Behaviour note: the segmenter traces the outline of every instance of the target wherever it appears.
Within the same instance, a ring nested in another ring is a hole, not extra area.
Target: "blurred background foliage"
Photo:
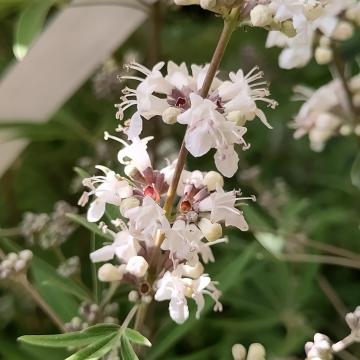
[[[275,129],[269,131],[258,120],[249,124],[247,138],[252,148],[240,154],[240,169],[236,177],[227,183],[228,188],[241,188],[245,195],[255,194],[258,200],[244,207],[252,231],[245,233],[230,231],[230,243],[215,249],[217,261],[209,266],[208,271],[214,279],[219,280],[223,295],[224,310],[223,314],[213,313],[208,303],[200,321],[191,319],[180,327],[170,321],[165,304],[157,304],[153,336],[154,347],[145,358],[150,360],[161,359],[231,359],[231,345],[238,342],[248,345],[253,342],[261,342],[266,348],[270,359],[304,359],[303,346],[315,332],[323,332],[336,341],[348,333],[343,314],[360,303],[359,277],[360,259],[359,222],[360,192],[350,181],[350,171],[359,149],[358,141],[349,137],[339,137],[330,141],[322,153],[310,151],[307,138],[294,141],[289,123],[299,107],[298,103],[290,101],[293,86],[302,83],[315,88],[331,79],[328,69],[312,63],[303,69],[288,71],[277,68],[277,49],[264,49],[266,31],[244,27],[234,34],[221,67],[223,71],[236,70],[240,67],[247,71],[257,64],[264,70],[266,79],[270,81],[272,97],[280,103],[277,109],[267,111],[268,119]],[[123,173],[115,159],[119,144],[103,141],[103,130],[111,131],[117,126],[114,107],[122,87],[115,75],[121,71],[122,60],[129,51],[138,53],[138,58],[149,65],[156,59],[202,64],[209,61],[221,28],[221,20],[195,6],[181,9],[172,8],[163,13],[160,34],[153,33],[151,20],[144,23],[114,55],[115,68],[107,64],[89,79],[48,122],[43,124],[18,123],[10,124],[15,136],[30,139],[29,145],[0,181],[0,226],[3,230],[0,246],[5,252],[30,247],[21,236],[8,237],[5,230],[17,228],[25,212],[50,213],[57,201],[63,200],[75,206],[82,190],[79,179],[73,167],[80,166],[90,173],[94,172],[93,166],[98,163],[111,166]],[[55,328],[19,287],[3,281],[0,288],[0,357],[7,360],[28,359],[63,359],[65,353],[16,344],[19,335],[56,332]],[[31,268],[30,278],[49,304],[64,321],[68,321],[77,314],[81,296],[75,292],[75,281],[62,278],[55,270],[60,261],[55,252],[31,246],[36,256]],[[2,74],[14,60],[13,47],[19,20],[29,1],[1,0],[0,5],[0,70]],[[147,134],[157,134],[152,151],[155,161],[161,164],[163,158],[175,155],[183,133],[182,127],[165,127],[160,120],[146,122]],[[90,247],[90,232],[80,226],[62,247],[64,257],[79,256],[81,260],[81,276],[85,284],[92,289],[91,268],[88,258]],[[188,168],[206,170],[213,168],[212,154],[202,159],[189,159]],[[359,36],[344,45],[344,56],[353,61],[359,50]],[[119,316],[123,316],[128,309],[126,288],[120,288],[116,299],[120,303]],[[349,354],[342,355],[345,360],[360,359],[360,346],[352,346]],[[154,35],[158,42],[159,53],[154,52]],[[338,248],[349,250],[346,256],[338,252]],[[50,14],[58,10],[49,6]]]

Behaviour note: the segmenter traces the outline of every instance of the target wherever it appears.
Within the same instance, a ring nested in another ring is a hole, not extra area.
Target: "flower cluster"
[[[118,215],[111,219],[111,225],[100,222],[99,226],[109,242],[89,255],[92,261],[105,263],[98,269],[98,278],[105,282],[120,281],[134,286],[129,295],[129,301],[169,301],[169,314],[176,323],[183,323],[189,316],[188,299],[193,299],[197,305],[196,318],[204,307],[206,294],[215,302],[214,311],[222,311],[222,306],[219,300],[221,293],[204,268],[204,264],[215,260],[212,245],[227,242],[227,238],[223,236],[223,227],[233,226],[243,231],[248,230],[248,225],[240,208],[244,200],[254,200],[253,196],[246,198],[237,190],[228,191],[224,190],[224,177],[218,172],[188,171],[177,167],[178,159],[159,170],[154,168],[147,150],[148,144],[152,137],[140,138],[144,119],[148,120],[160,115],[166,124],[178,123],[188,125],[183,142],[190,154],[199,158],[212,148],[216,149],[215,164],[223,175],[230,177],[236,172],[239,159],[234,145],[248,146],[243,137],[246,131],[245,123],[257,117],[270,128],[264,113],[256,106],[259,100],[273,107],[277,104],[268,98],[269,92],[265,82],[259,81],[264,75],[255,68],[246,75],[241,70],[230,74],[228,80],[222,81],[217,75],[213,80],[207,96],[201,97],[202,89],[209,66],[191,66],[191,74],[185,64],[178,65],[168,62],[166,76],[161,71],[165,64],[160,62],[150,70],[137,63],[130,63],[129,69],[140,72],[144,77],[122,76],[126,79],[140,82],[135,89],[125,87],[122,102],[117,105],[117,118],[123,120],[126,109],[134,107],[135,111],[129,120],[117,129],[127,135],[128,141],[105,132],[105,139],[117,140],[123,146],[118,153],[118,162],[124,166],[125,177],[104,166],[96,166],[102,174],[83,179],[83,184],[87,189],[80,198],[79,205],[85,206],[91,198],[86,219],[91,222],[99,222],[109,208],[117,210]],[[167,209],[166,202],[171,191],[176,204],[171,210]]]
[[[209,65],[201,66],[191,65],[191,75],[184,63],[178,65],[170,61],[167,65],[167,71],[165,76],[160,72],[166,63],[160,62],[150,70],[136,63],[129,64],[128,69],[140,72],[144,77],[132,76],[121,76],[125,80],[133,79],[140,82],[135,89],[127,87],[123,90],[122,102],[116,105],[118,109],[117,118],[123,120],[125,110],[135,105],[137,110],[126,124],[126,127],[120,127],[127,135],[129,140],[137,140],[142,130],[142,118],[150,119],[160,115],[166,124],[178,123],[187,125],[187,131],[185,137],[185,145],[189,152],[195,157],[203,156],[213,148],[217,150],[214,156],[216,167],[224,176],[229,177],[233,176],[237,170],[239,158],[234,146],[239,145],[244,149],[248,148],[248,144],[244,141],[244,136],[247,130],[245,126],[246,122],[258,117],[267,127],[271,128],[264,113],[258,106],[258,102],[264,102],[273,108],[278,104],[267,97],[270,95],[266,82],[261,80],[264,74],[256,67],[245,75],[243,71],[231,72],[228,80],[222,81],[216,76],[212,82],[208,96],[204,98],[200,95]]]
[[[294,137],[299,138],[308,133],[311,148],[316,151],[322,151],[328,139],[337,135],[349,135],[353,133],[358,136],[360,135],[360,126],[356,124],[352,118],[344,110],[347,106],[346,102],[348,96],[345,92],[343,85],[339,79],[336,79],[314,91],[315,90],[301,86],[296,87],[297,99],[305,101],[297,115],[292,125],[295,129]],[[360,75],[356,75],[350,79],[348,84],[351,95],[350,99],[357,109],[360,105]]]
[[[33,257],[33,253],[29,250],[22,250],[17,254],[12,252],[7,255],[0,263],[0,279],[4,280],[15,276],[26,271],[30,264]]]
[[[241,210],[237,209],[238,202],[242,199],[239,192],[234,191],[226,192],[223,188],[223,177],[218,173],[213,171],[208,173],[183,171],[177,191],[179,198],[177,209],[170,222],[165,216],[161,206],[173,174],[174,163],[159,171],[153,170],[146,152],[146,138],[125,146],[119,153],[119,160],[123,161],[123,154],[130,158],[126,168],[129,177],[125,178],[104,167],[100,167],[105,176],[97,176],[84,180],[84,184],[91,189],[82,198],[82,205],[91,193],[96,196],[90,205],[87,216],[89,221],[98,221],[103,215],[107,204],[117,205],[122,218],[114,219],[112,223],[115,230],[110,230],[107,226],[102,225],[103,230],[113,241],[90,255],[93,262],[107,262],[116,257],[120,264],[116,266],[110,263],[104,264],[99,270],[99,279],[103,281],[121,281],[134,283],[142,296],[154,292],[156,301],[170,300],[170,313],[172,318],[179,323],[183,322],[188,316],[186,297],[193,298],[197,303],[200,311],[203,306],[203,295],[208,293],[216,302],[216,309],[221,311],[221,304],[217,301],[220,293],[204,270],[201,260],[205,263],[215,260],[210,246],[228,240],[222,237],[222,222],[227,226],[235,226],[245,231],[248,227]],[[160,248],[164,251],[158,261],[162,266],[162,271],[152,290],[147,283],[146,279],[159,232],[164,238]],[[147,164],[145,168],[139,165]]]
[[[44,213],[38,214],[30,212],[26,212],[20,225],[20,231],[21,233],[30,245],[38,244],[42,249],[47,249],[59,246],[64,243],[75,230],[77,226],[66,217],[66,213],[76,213],[77,209],[71,206],[64,201],[59,201],[55,203],[53,212],[49,214]]]
[[[333,55],[330,44],[346,40],[352,36],[354,31],[354,26],[359,26],[360,22],[360,10],[359,3],[354,0],[271,0],[255,6],[250,13],[250,20],[253,26],[263,27],[269,30],[266,46],[269,47],[277,46],[285,49],[280,53],[279,62],[280,67],[287,69],[306,66],[313,54],[313,49],[315,46],[315,58],[319,64],[331,62]]]
[[[66,331],[71,332],[82,330],[99,323],[109,323],[113,324],[118,322],[117,317],[118,307],[118,303],[109,303],[103,308],[96,304],[87,302],[81,303],[79,309],[79,315],[71,319],[71,321],[65,324]]]

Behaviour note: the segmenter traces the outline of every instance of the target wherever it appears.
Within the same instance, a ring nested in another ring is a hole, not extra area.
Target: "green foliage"
[[[67,333],[55,335],[33,335],[21,336],[18,341],[37,346],[60,348],[64,348],[75,347],[73,348],[85,347],[66,358],[66,360],[94,360],[99,359],[120,346],[121,354],[123,360],[134,360],[138,359],[130,343],[130,341],[140,345],[151,346],[150,341],[134,329],[123,328],[118,325],[112,324],[99,324],[78,332]]]
[[[44,25],[47,14],[52,6],[58,1],[56,0],[36,0],[30,2],[30,4],[23,9],[20,14],[18,21],[16,25],[15,38],[14,46],[13,47],[14,55],[20,60],[25,56],[27,52],[29,47],[36,37],[41,31]]]

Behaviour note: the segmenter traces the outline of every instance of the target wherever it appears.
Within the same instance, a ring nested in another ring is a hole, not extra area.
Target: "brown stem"
[[[60,318],[58,316],[44,300],[38,292],[32,285],[28,280],[25,274],[18,277],[17,278],[17,282],[22,285],[24,289],[25,289],[35,302],[48,316],[59,329],[62,332],[66,332],[66,330],[64,324]]]
[[[207,97],[209,91],[218,69],[231,36],[236,27],[240,12],[239,8],[236,8],[231,11],[230,16],[224,19],[224,26],[215,50],[206,75],[200,94],[203,98]],[[176,192],[182,171],[183,170],[188,152],[185,146],[185,141],[183,140],[180,150],[173,178],[168,191],[164,206],[165,215],[169,218],[170,217]]]

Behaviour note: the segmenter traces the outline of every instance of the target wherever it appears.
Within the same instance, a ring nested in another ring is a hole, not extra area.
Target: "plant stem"
[[[335,353],[339,352],[343,350],[353,343],[354,341],[354,336],[351,334],[350,334],[342,340],[332,345],[332,349]]]
[[[16,281],[23,286],[23,287],[28,293],[32,298],[34,301],[48,316],[59,329],[62,332],[66,332],[66,330],[63,322],[58,316],[44,300],[38,292],[32,285],[28,280],[25,274],[24,274],[17,277]]]
[[[225,51],[231,36],[236,27],[240,12],[239,8],[233,9],[228,17],[224,19],[224,26],[212,58],[202,87],[199,94],[204,98],[207,96]],[[183,170],[188,152],[185,145],[185,140],[183,140],[180,150],[173,178],[168,191],[164,206],[165,215],[169,218],[171,216],[171,212],[173,205],[176,192],[182,171]]]

